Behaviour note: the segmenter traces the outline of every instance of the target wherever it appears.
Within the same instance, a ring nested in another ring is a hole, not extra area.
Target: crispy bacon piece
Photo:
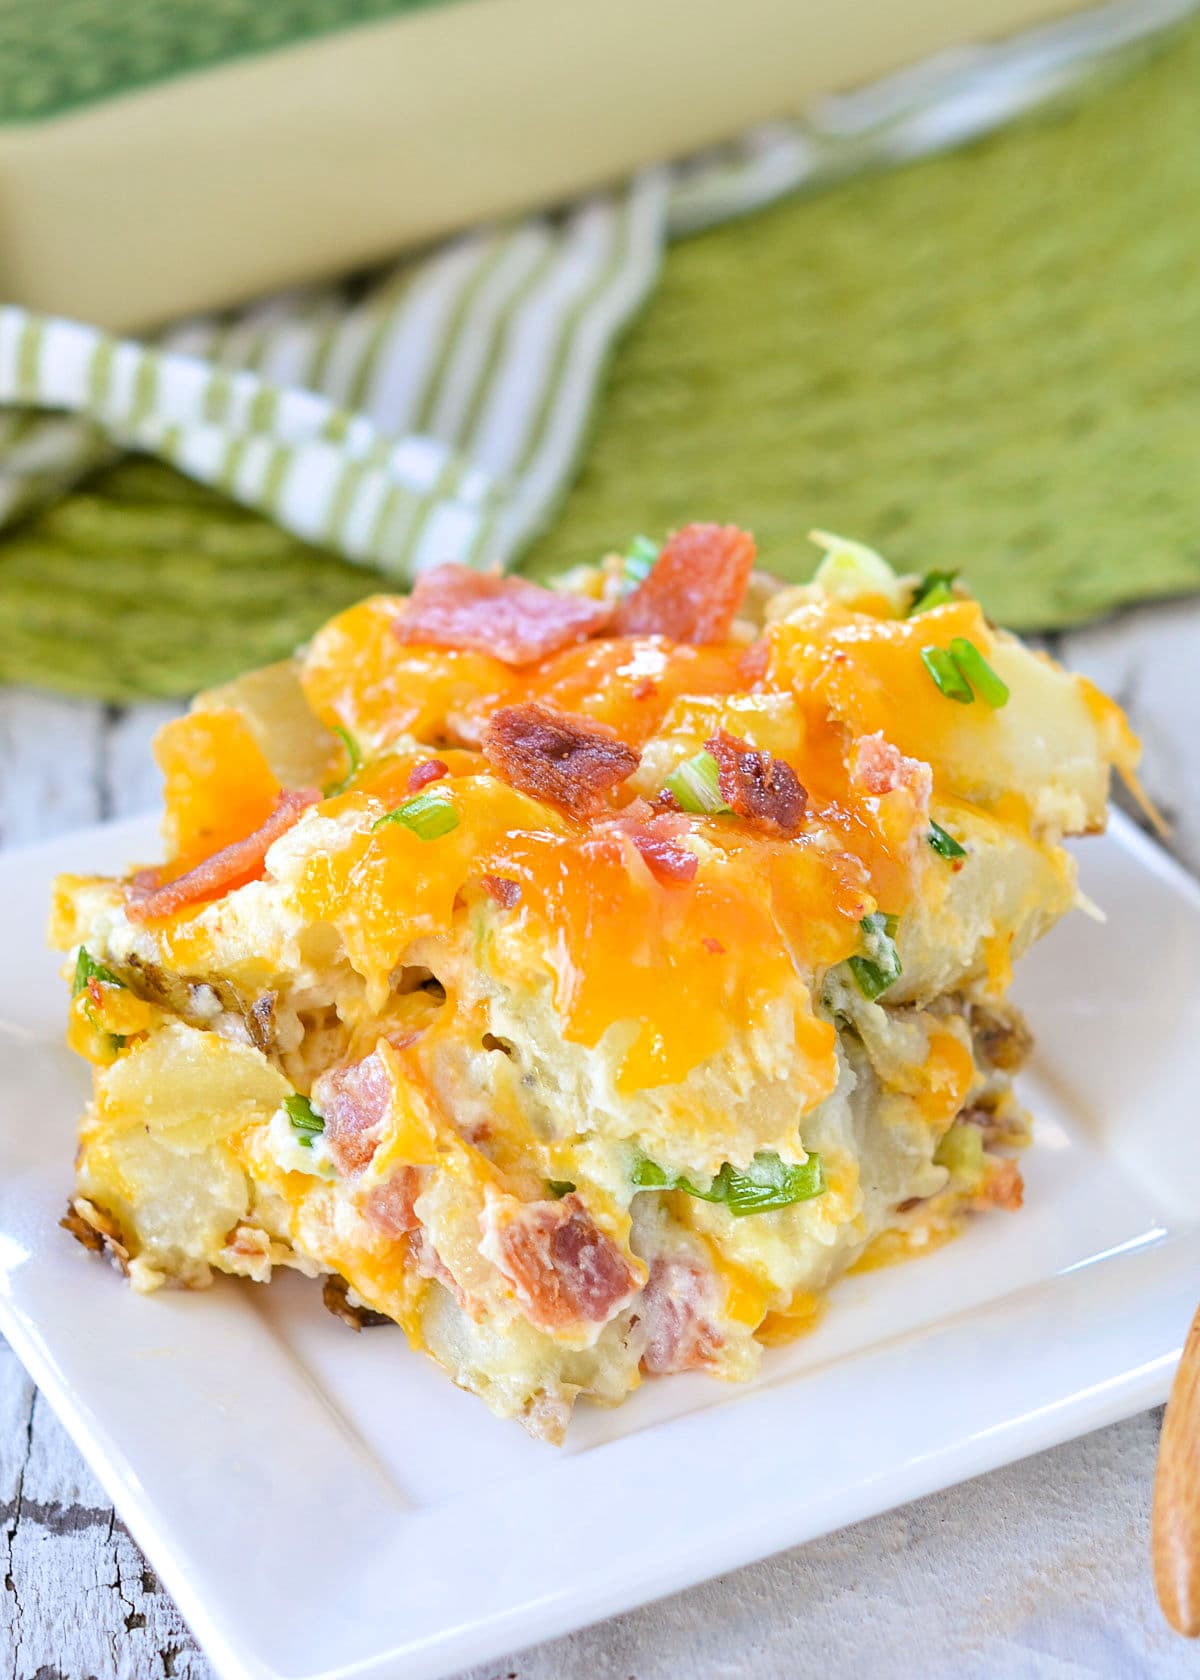
[[[133,877],[125,909],[130,920],[144,922],[174,915],[187,906],[220,897],[261,877],[269,848],[299,820],[303,812],[322,798],[316,789],[282,790],[273,811],[264,824],[250,835],[221,849],[175,880],[159,885],[159,871],[140,871]]]
[[[808,794],[790,767],[784,761],[752,748],[743,740],[723,731],[704,744],[717,761],[719,790],[723,801],[742,819],[767,832],[783,837],[793,836],[802,825]]]
[[[549,590],[520,578],[481,573],[459,564],[443,564],[420,574],[395,632],[402,642],[481,652],[515,668],[529,665],[606,630],[613,614],[610,605],[581,596]]]
[[[604,725],[559,712],[532,701],[495,711],[483,736],[483,752],[489,763],[517,789],[561,808],[580,820],[596,815],[603,807],[603,796],[630,776],[638,767],[640,755]]]
[[[662,634],[682,643],[705,644],[726,641],[744,597],[756,554],[754,538],[737,527],[698,523],[687,525],[670,537],[648,575],[618,608],[615,627],[618,635],[632,636]]]
[[[598,1229],[578,1194],[570,1193],[561,1200],[517,1203],[510,1197],[493,1197],[481,1217],[483,1235],[480,1250],[512,1284],[524,1314],[535,1327],[553,1332],[576,1324],[604,1324],[631,1299],[642,1280],[616,1244]]]
[[[347,1175],[361,1172],[371,1161],[379,1140],[379,1129],[386,1114],[391,1094],[391,1083],[381,1056],[373,1052],[360,1061],[341,1064],[325,1071],[313,1083],[311,1097],[313,1106],[325,1120],[323,1139],[339,1170]]]
[[[651,1263],[650,1275],[638,1305],[638,1320],[645,1332],[646,1342],[640,1365],[647,1374],[657,1375],[713,1367],[724,1341],[712,1318],[715,1304],[712,1277],[684,1259],[658,1257]]]
[[[508,877],[486,874],[481,877],[481,885],[490,898],[499,906],[506,909],[514,908],[522,896],[521,883]]]
[[[445,777],[449,774],[448,766],[440,759],[432,758],[414,767],[408,778],[407,791],[410,795],[416,793],[429,784]]]

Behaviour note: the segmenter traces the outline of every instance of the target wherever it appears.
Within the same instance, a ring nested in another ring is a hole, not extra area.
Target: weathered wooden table
[[[1148,1414],[646,1608],[473,1672],[471,1680],[716,1680],[733,1675],[782,1680],[805,1674],[946,1677],[1185,1676],[1200,1672],[1200,1650],[1168,1635],[1155,1610],[1146,1559],[1149,1500],[1160,1418]],[[212,1673],[180,1618],[49,1409],[10,1352],[0,1343],[0,1680],[147,1680]],[[149,739],[171,707],[120,710],[11,692],[0,694],[0,845],[20,845],[103,819],[152,808],[158,797]],[[1193,870],[1200,870],[1200,601],[1130,612],[1112,623],[1062,638],[1060,652],[1123,701],[1146,744],[1146,786],[1173,826],[1172,847]]]

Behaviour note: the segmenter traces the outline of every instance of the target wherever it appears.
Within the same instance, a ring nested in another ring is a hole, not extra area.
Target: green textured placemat
[[[259,0],[52,0],[2,0],[0,7],[0,124],[46,119],[180,76],[308,41],[330,33],[416,11],[448,0],[271,0],[268,5]]]
[[[815,560],[803,534],[812,525],[871,542],[902,568],[962,566],[992,614],[1019,629],[1065,627],[1139,598],[1200,587],[1200,29],[1193,25],[1159,59],[1065,115],[1029,122],[963,151],[776,207],[675,246],[656,294],[617,355],[581,474],[556,524],[526,561],[535,576],[588,557],[630,529],[656,532],[690,518],[736,520],[757,532],[763,564],[791,578],[807,576]]]
[[[962,565],[994,615],[1020,628],[1065,626],[1136,599],[1200,586],[1200,289],[1195,255],[1200,224],[1200,29],[1193,25],[1163,56],[1072,112],[1019,127],[958,153],[781,206],[674,246],[657,294],[614,360],[582,472],[555,525],[528,558],[538,575],[598,554],[639,528],[657,532],[692,516],[735,520],[757,530],[765,564],[793,578],[808,575],[815,557],[802,535],[813,524],[871,540],[901,566]],[[0,541],[0,678],[115,699],[184,692],[285,652],[332,611],[374,587],[369,577],[148,462],[126,462]]]

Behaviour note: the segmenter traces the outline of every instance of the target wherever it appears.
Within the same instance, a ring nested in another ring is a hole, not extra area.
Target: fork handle
[[[1188,1637],[1200,1636],[1200,1307],[1189,1330],[1168,1403],[1160,1441],[1152,1509],[1151,1546],[1155,1586],[1161,1608],[1171,1628]]]

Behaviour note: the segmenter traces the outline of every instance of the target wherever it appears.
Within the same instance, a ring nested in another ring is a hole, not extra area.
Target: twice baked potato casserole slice
[[[374,596],[331,620],[296,657],[208,695],[159,734],[167,862],[114,879],[74,874],[58,881],[51,936],[69,955],[71,1046],[94,1063],[94,1095],[82,1122],[70,1229],[120,1262],[136,1289],[205,1285],[216,1270],[266,1283],[278,1265],[324,1279],[326,1303],[352,1322],[392,1319],[456,1381],[545,1439],[561,1440],[577,1396],[617,1403],[645,1377],[693,1369],[744,1379],[769,1345],[810,1327],[829,1283],[853,1265],[934,1247],[978,1210],[1019,1208],[1027,1119],[1010,1087],[1029,1037],[1005,998],[1014,959],[1076,902],[1075,868],[1062,839],[1104,827],[1110,766],[1132,774],[1138,747],[1115,704],[999,629],[948,575],[901,579],[870,551],[832,537],[813,584],[782,589],[753,572],[754,541],[738,528],[695,524],[546,588],[449,564],[422,575],[410,596]]]

